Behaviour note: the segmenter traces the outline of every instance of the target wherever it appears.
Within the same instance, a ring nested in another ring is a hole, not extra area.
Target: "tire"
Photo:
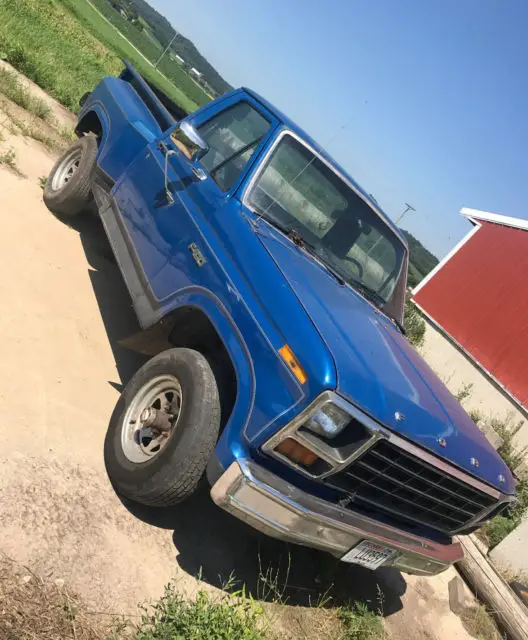
[[[44,190],[43,199],[49,210],[56,214],[67,217],[72,217],[78,215],[88,207],[92,200],[92,182],[98,148],[95,136],[88,135],[81,138],[72,144],[61,156],[55,164],[50,173]]]
[[[220,423],[220,403],[216,380],[205,357],[198,352],[190,349],[179,348],[165,351],[154,357],[141,367],[124,389],[110,420],[104,446],[104,455],[106,470],[113,487],[118,494],[145,505],[167,507],[181,502],[193,494],[203,475],[218,438]],[[153,404],[159,409],[158,401],[152,402],[158,388],[175,388],[178,383],[180,401],[177,400],[178,391],[162,391],[161,399],[170,404],[169,413],[177,416],[168,436],[157,438],[162,444],[157,452],[154,438],[142,437],[149,429],[141,428],[145,423],[137,418],[143,408]]]

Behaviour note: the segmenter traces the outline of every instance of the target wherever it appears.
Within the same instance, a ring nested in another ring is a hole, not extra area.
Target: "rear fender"
[[[132,86],[120,78],[107,77],[103,80],[86,100],[80,112],[76,130],[79,134],[86,133],[86,126],[95,116],[101,125],[98,158],[98,167],[115,182],[121,176],[128,166],[145,148],[148,144],[161,137],[162,131],[151,112]]]
[[[75,131],[79,137],[85,134],[92,133],[96,135],[98,142],[98,158],[101,151],[105,146],[107,141],[110,128],[109,118],[104,106],[101,102],[90,101],[90,103],[86,102],[82,110],[79,115],[78,122]]]

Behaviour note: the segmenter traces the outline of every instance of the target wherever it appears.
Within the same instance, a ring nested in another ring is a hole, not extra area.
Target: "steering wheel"
[[[343,257],[346,261],[351,263],[357,268],[359,277],[361,279],[363,279],[364,271],[363,267],[359,261],[354,258],[347,256]]]

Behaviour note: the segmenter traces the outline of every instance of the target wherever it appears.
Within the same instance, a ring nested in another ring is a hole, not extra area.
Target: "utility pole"
[[[400,215],[395,222],[396,226],[404,217],[408,213],[416,212],[416,209],[411,205],[407,203],[405,203],[406,207],[402,213]]]
[[[154,68],[157,68],[158,65],[171,46],[178,35],[177,31],[175,34],[154,65]]]
[[[400,215],[395,222],[396,226],[402,220],[407,213],[412,212],[416,212],[416,210],[411,204],[405,203],[406,207],[404,211]],[[373,245],[367,252],[367,256],[370,256],[381,240],[382,236],[379,236]],[[375,202],[376,201],[372,194],[368,194],[373,198]]]

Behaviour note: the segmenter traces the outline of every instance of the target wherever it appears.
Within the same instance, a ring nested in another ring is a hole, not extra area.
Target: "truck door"
[[[221,208],[240,183],[252,160],[269,137],[277,122],[261,105],[245,94],[234,95],[221,101],[221,111],[218,103],[202,109],[187,119],[198,131],[210,150],[198,161],[192,162],[176,142],[175,130],[168,131],[160,139],[150,144],[129,167],[113,192],[118,210],[139,277],[153,306],[158,308],[179,290],[196,282],[196,267],[201,255],[194,247],[202,224],[206,224],[211,213]],[[168,198],[165,188],[165,167],[170,194]],[[169,150],[176,152],[167,156]]]

